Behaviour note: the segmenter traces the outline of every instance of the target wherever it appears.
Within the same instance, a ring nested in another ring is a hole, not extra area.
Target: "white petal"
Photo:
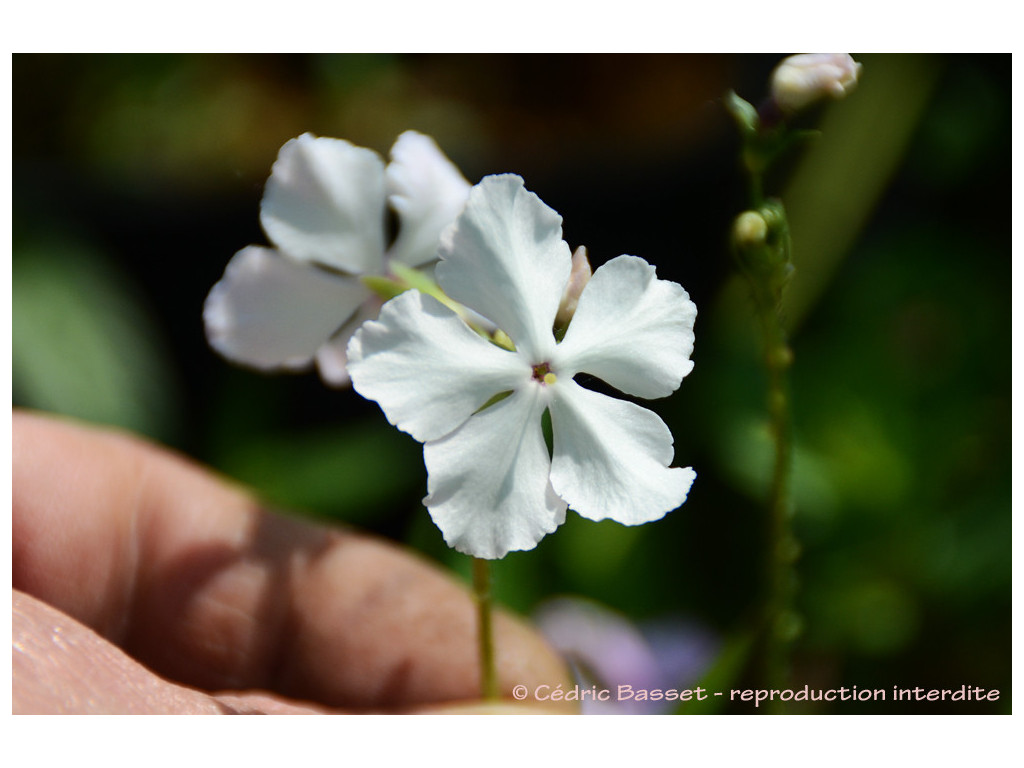
[[[386,198],[383,160],[374,152],[339,139],[314,137],[310,134],[304,134],[282,146],[267,184],[261,206],[261,223],[270,240],[283,252],[294,259],[316,262],[352,274],[378,274],[383,268]]]
[[[329,339],[369,296],[369,291],[357,280],[334,275],[304,263],[292,261],[272,250],[256,246],[250,246],[235,254],[227,266],[223,278],[211,289],[204,306],[204,321],[209,342],[214,349],[230,361],[262,369],[307,367],[318,348]]]
[[[656,414],[637,405],[584,389],[571,380],[564,383],[560,380],[552,387],[554,393],[550,408],[554,441],[551,481],[557,493],[580,515],[593,520],[612,519],[627,525],[636,525],[658,519],[684,502],[696,474],[689,468],[668,468],[673,456],[672,436],[668,428]]]
[[[458,169],[441,151],[432,138],[413,131],[406,131],[397,140],[391,151],[392,160],[386,171],[389,199],[392,207],[398,215],[400,224],[398,236],[390,252],[390,257],[410,266],[418,266],[436,258],[441,231],[452,223],[465,205],[471,186]]]
[[[378,320],[365,323],[354,335],[348,347],[349,372],[356,390],[366,398],[377,401],[391,423],[422,442],[439,438],[458,428],[494,395],[512,390],[530,380],[533,370],[519,355],[492,344],[475,333],[451,310],[429,296],[410,289],[382,306]]]
[[[541,417],[546,404],[540,386],[530,385],[473,416],[460,429],[440,440],[427,443],[423,449],[428,475],[428,497],[423,501],[448,544],[458,550],[476,557],[492,559],[501,558],[510,551],[532,549],[544,535],[554,531],[564,521],[566,505],[554,492],[548,479],[550,461],[541,425]]]
[[[380,298],[372,296],[362,303],[358,310],[330,340],[320,347],[315,356],[316,364],[322,380],[329,386],[340,388],[350,386],[350,378],[348,371],[347,346],[352,336],[363,323],[378,316],[381,305]]]
[[[521,178],[513,175],[487,176],[471,190],[468,203],[454,225],[443,233],[437,274],[440,285],[451,298],[481,313],[509,335],[517,347],[535,363],[546,362],[554,350],[553,323],[572,266],[568,245],[561,238],[561,217],[525,188]]]
[[[656,278],[654,268],[642,259],[631,256],[619,256],[598,268],[584,289],[569,328],[558,348],[556,366],[561,374],[573,375],[581,371],[594,375],[623,392],[646,398],[664,397],[672,393],[694,366],[690,358],[694,342],[693,328],[697,310],[686,291],[678,284]]]

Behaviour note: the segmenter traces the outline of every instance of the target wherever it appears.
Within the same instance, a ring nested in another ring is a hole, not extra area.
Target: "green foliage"
[[[222,471],[254,489],[265,500],[295,512],[306,511],[347,523],[372,526],[388,516],[394,506],[406,503],[420,491],[423,477],[415,472],[396,472],[395,468],[413,464],[419,455],[418,445],[397,431],[382,431],[378,425],[365,422],[338,428],[282,433],[262,433],[248,440],[227,444],[219,457],[218,466]]]
[[[12,344],[13,384],[16,402],[37,409],[55,411],[89,421],[104,423],[170,440],[174,435],[173,421],[178,383],[164,354],[163,339],[136,291],[99,250],[70,241],[42,239],[32,245],[17,247],[13,263]]]

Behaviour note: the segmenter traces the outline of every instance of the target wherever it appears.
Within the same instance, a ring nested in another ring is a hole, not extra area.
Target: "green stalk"
[[[478,644],[480,668],[481,696],[483,700],[492,701],[498,699],[498,688],[495,664],[492,621],[492,606],[490,560],[473,557],[473,584],[477,605],[478,627]]]
[[[789,646],[800,628],[793,605],[796,578],[795,564],[798,548],[792,528],[793,502],[791,485],[793,445],[788,373],[793,357],[786,336],[781,315],[782,294],[791,274],[789,230],[785,210],[779,201],[763,201],[737,219],[733,235],[733,243],[739,266],[749,281],[761,329],[764,360],[768,380],[767,401],[774,454],[772,474],[768,491],[763,609],[758,672],[766,689],[782,690],[788,688]],[[752,190],[761,188],[760,174],[749,167]],[[768,711],[781,711],[782,705],[776,702]]]
[[[768,375],[768,406],[775,453],[768,502],[766,565],[759,668],[765,688],[782,690],[788,688],[790,644],[800,632],[800,619],[794,609],[797,578],[795,564],[800,549],[792,529],[794,506],[791,487],[793,446],[791,405],[787,373],[793,360],[781,317],[783,292],[793,271],[788,219],[781,202],[764,197],[764,174],[781,154],[816,133],[794,128],[784,116],[781,104],[769,105],[766,119],[749,103],[731,91],[725,98],[725,106],[735,120],[742,140],[740,160],[746,173],[750,209],[740,214],[733,224],[732,245],[740,269],[749,280],[762,329],[766,370]],[[848,57],[853,82],[841,85],[840,95],[856,82],[858,66]],[[818,100],[826,95],[824,91],[803,94]],[[773,711],[782,711],[781,703]]]
[[[762,313],[766,366],[768,374],[768,399],[771,429],[775,452],[768,502],[768,538],[766,556],[766,590],[764,623],[764,675],[767,688],[781,690],[788,688],[789,668],[789,645],[795,637],[798,623],[793,607],[794,589],[796,580],[795,563],[798,546],[792,530],[793,502],[791,492],[792,458],[793,449],[788,374],[792,353],[787,343],[778,311],[763,308]],[[782,705],[778,704],[774,711],[781,711]]]

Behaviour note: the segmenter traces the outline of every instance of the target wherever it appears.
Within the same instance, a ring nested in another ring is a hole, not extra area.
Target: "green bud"
[[[748,102],[740,97],[735,92],[731,91],[725,96],[725,107],[733,117],[739,127],[742,134],[750,136],[758,132],[760,125],[760,120],[756,108]]]
[[[786,216],[783,208],[781,202],[773,200],[767,203],[760,209],[760,213],[764,218],[767,226],[774,231],[786,225]]]
[[[790,260],[790,240],[786,215],[781,203],[772,199],[757,209],[743,212],[734,221],[731,236],[732,249],[738,265],[751,283],[758,304],[763,307],[777,307],[780,303],[782,293],[794,270]]]

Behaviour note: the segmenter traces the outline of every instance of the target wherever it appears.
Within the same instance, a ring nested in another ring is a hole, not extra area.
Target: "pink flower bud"
[[[849,54],[803,54],[786,57],[774,70],[771,80],[772,97],[783,114],[791,114],[799,111],[810,104],[824,98],[841,98],[855,87],[862,65],[854,60]]]
[[[573,254],[570,278],[562,298],[555,321],[555,327],[565,330],[574,315],[580,295],[592,275],[592,271],[587,256],[586,246],[579,246]]]

